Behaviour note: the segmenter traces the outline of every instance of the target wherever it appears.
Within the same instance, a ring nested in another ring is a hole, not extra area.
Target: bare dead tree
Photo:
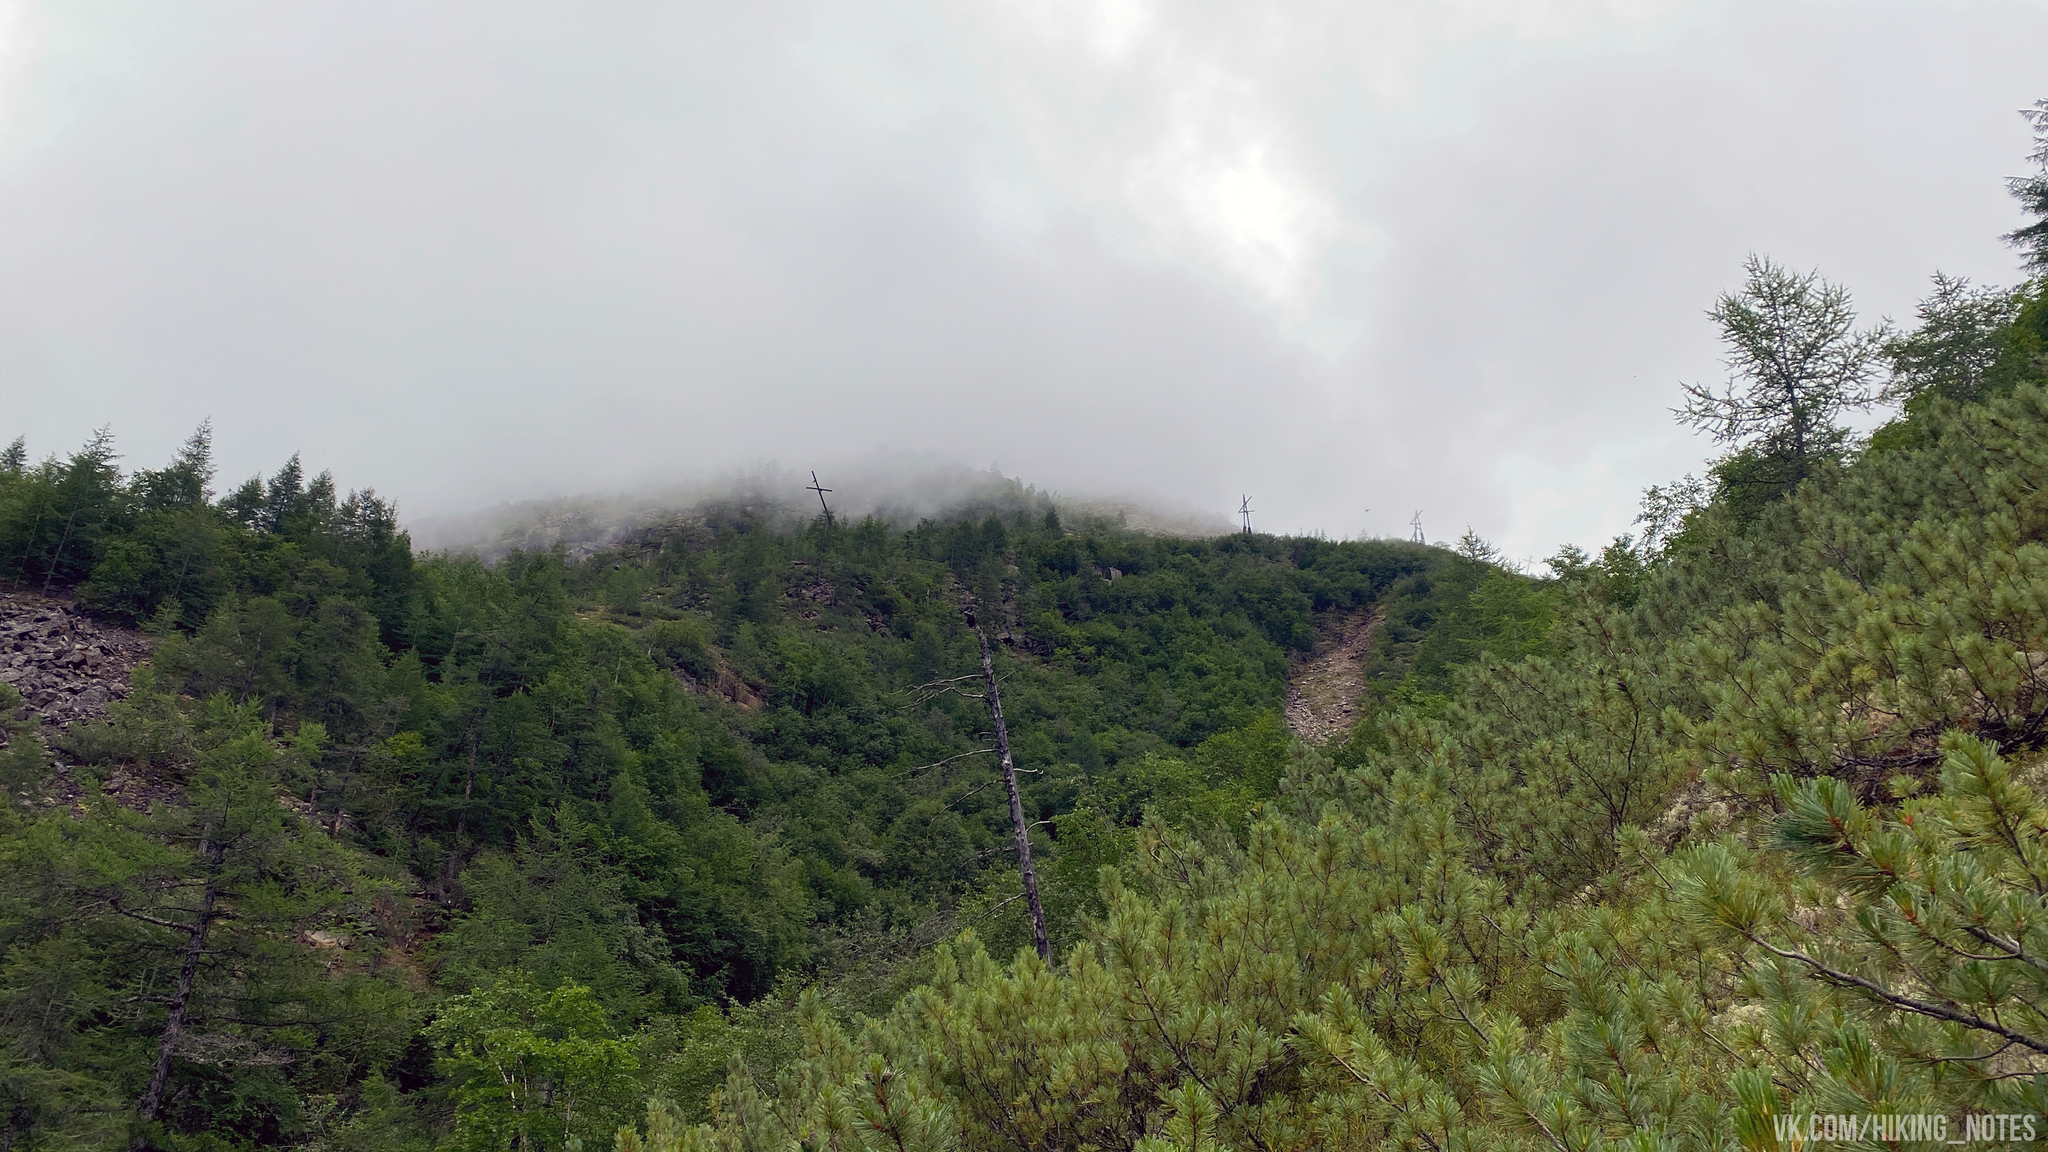
[[[1031,913],[1035,948],[1043,960],[1051,961],[1051,947],[1029,843],[1029,824],[1025,821],[1017,781],[1018,775],[1038,773],[1016,768],[1010,746],[1006,723],[1001,709],[999,679],[995,673],[989,641],[977,622],[970,602],[962,605],[962,612],[978,641],[982,664],[980,673],[934,680],[915,687],[912,705],[920,705],[947,694],[985,701],[989,709],[994,730],[994,746],[961,753],[905,770],[898,778],[943,767],[957,760],[992,752],[998,754],[1001,771],[1000,778],[1007,792],[1020,874]],[[973,788],[952,803],[958,803],[994,784],[994,779]],[[983,692],[966,691],[966,683],[979,678]]]
[[[137,1130],[130,1144],[130,1152],[142,1152],[153,1144],[146,1126],[154,1123],[163,1104],[174,1055],[186,1025],[198,969],[205,950],[208,932],[220,914],[217,904],[220,894],[218,874],[227,848],[214,840],[214,824],[208,823],[200,834],[199,855],[210,869],[199,906],[189,924],[161,920],[114,905],[116,911],[162,927],[185,931],[187,935],[179,974],[156,1055],[153,1072],[139,1104],[138,1115],[144,1127]]]
[[[1041,959],[1050,962],[1052,958],[1044,911],[1032,862],[1028,835],[1029,827],[1025,820],[1006,726],[1001,707],[998,685],[988,639],[970,611],[967,621],[975,632],[980,650],[986,698],[991,714],[1003,780],[1007,791],[1021,877],[1033,924],[1034,945]]]

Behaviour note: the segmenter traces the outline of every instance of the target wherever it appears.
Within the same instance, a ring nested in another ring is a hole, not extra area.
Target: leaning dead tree
[[[1023,813],[1015,768],[1000,700],[999,690],[987,637],[970,610],[967,618],[979,644],[986,701],[990,710],[1003,781],[1006,788],[1021,877],[1032,921],[1035,948],[1042,959],[1050,962],[1052,957],[1044,911],[1031,858],[1027,824]]]
[[[970,605],[962,605],[963,616],[977,638],[981,660],[981,673],[934,681],[918,686],[918,703],[946,693],[985,701],[990,711],[994,733],[994,747],[961,754],[911,771],[942,767],[950,761],[994,751],[999,757],[1002,782],[1006,789],[1020,874],[1032,921],[1034,945],[1041,958],[1049,962],[1052,956],[1045,916],[1032,859],[1028,834],[1030,826],[1025,819],[1017,779],[1021,771],[1015,766],[1000,699],[999,685],[993,664],[991,646]],[[966,691],[962,685],[978,678],[981,682],[982,692]]]

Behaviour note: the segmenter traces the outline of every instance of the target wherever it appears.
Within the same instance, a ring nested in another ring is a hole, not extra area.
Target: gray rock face
[[[129,676],[135,667],[148,659],[153,641],[145,635],[97,623],[67,602],[28,593],[0,594],[0,682],[10,683],[24,698],[26,713],[41,716],[46,733],[83,721],[103,717],[110,703],[130,695]]]

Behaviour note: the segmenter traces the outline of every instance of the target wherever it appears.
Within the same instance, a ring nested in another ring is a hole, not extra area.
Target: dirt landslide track
[[[1296,736],[1312,744],[1322,744],[1348,733],[1356,717],[1358,701],[1365,689],[1363,661],[1370,649],[1372,637],[1384,616],[1376,606],[1327,621],[1312,652],[1295,663],[1290,671],[1284,718]]]

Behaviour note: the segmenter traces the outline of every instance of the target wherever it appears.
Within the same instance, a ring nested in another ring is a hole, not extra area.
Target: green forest
[[[1633,533],[1523,572],[1470,532],[1454,546],[1237,533],[1199,540],[1141,534],[1026,489],[917,524],[794,514],[790,505],[715,500],[574,561],[561,547],[493,561],[415,550],[391,503],[300,464],[218,491],[207,425],[161,468],[124,469],[112,433],[36,463],[21,439],[0,454],[0,591],[60,598],[156,645],[105,718],[48,731],[0,681],[0,1149],[1143,1149],[1147,1150],[1804,1148],[1811,1115],[2048,1118],[2048,101],[2040,104],[2037,173],[2011,185],[2032,222],[2009,237],[2036,278],[2002,289],[1940,275],[1911,319],[1862,319],[1841,285],[1757,255],[1706,317],[1725,340],[1728,383],[1673,390],[1674,413],[1720,448],[1706,475],[1650,489]],[[1353,725],[1321,745],[1295,738],[1284,716],[1291,670],[1359,620],[1372,628]],[[1020,821],[1034,859],[1051,959],[1039,955],[1015,845]],[[1014,815],[991,738],[990,680],[998,684],[1020,795]]]

